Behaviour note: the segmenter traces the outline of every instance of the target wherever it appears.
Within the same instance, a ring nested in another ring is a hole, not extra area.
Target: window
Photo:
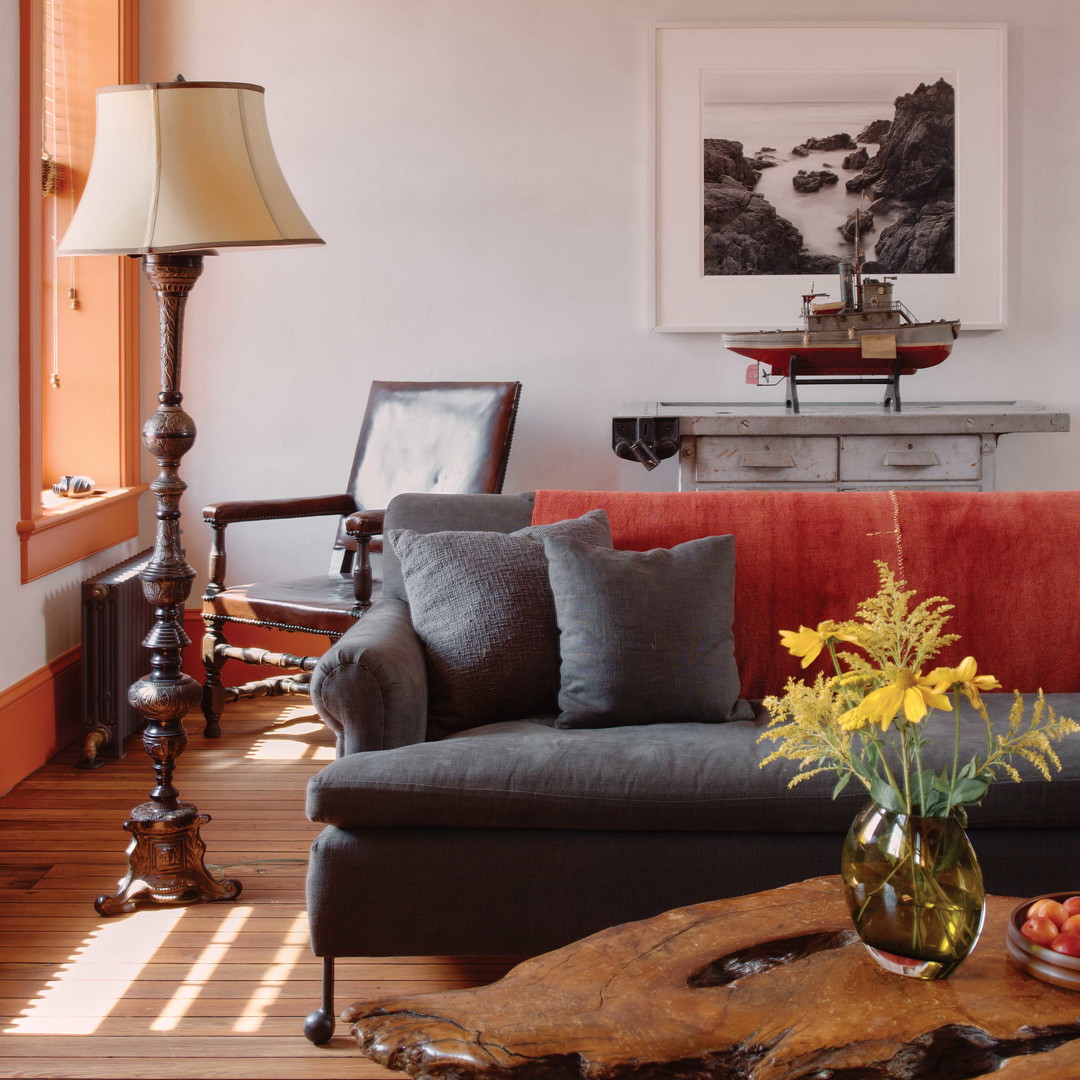
[[[138,0],[21,0],[20,235],[20,394],[22,505],[18,528],[22,549],[22,581],[30,581],[138,534],[137,498],[146,487],[140,483],[138,316],[139,263],[126,257],[57,258],[54,251],[68,224],[89,170],[94,138],[95,88],[138,80]],[[95,481],[95,494],[79,499],[55,497],[51,486],[64,475],[87,475]]]

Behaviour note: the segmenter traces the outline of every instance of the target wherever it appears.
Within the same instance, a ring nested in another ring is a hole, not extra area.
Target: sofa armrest
[[[401,600],[383,599],[374,604],[319,661],[311,679],[311,697],[324,722],[336,735],[339,755],[385,749],[425,741],[427,726],[427,677],[423,647],[412,626],[408,605]]]

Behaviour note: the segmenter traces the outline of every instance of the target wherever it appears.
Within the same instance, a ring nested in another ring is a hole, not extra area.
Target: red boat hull
[[[776,345],[726,346],[732,351],[769,366],[775,376],[788,376],[791,355],[798,357],[798,375],[843,376],[892,374],[894,361],[890,359],[868,359],[862,355],[860,344],[856,341],[849,346],[835,344],[816,346],[795,345],[782,347]],[[934,366],[944,361],[950,355],[952,343],[899,346],[897,350],[901,374],[909,375],[920,369]]]

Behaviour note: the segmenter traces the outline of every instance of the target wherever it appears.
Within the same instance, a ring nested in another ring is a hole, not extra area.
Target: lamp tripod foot
[[[129,868],[126,877],[119,882],[117,894],[99,896],[94,905],[99,914],[107,916],[130,912],[150,904],[169,905],[236,899],[240,894],[243,885],[236,879],[220,879],[211,874],[204,864],[205,845],[199,834],[201,826],[212,820],[208,814],[200,813],[192,803],[180,801],[175,810],[163,810],[154,803],[144,803],[134,809],[130,819],[123,824],[132,837],[127,850]]]

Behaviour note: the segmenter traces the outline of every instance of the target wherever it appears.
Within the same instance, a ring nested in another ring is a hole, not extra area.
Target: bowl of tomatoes
[[[1063,988],[1080,990],[1080,894],[1058,893],[1034,898],[1023,902],[1014,909],[1007,927],[1006,944],[1009,955],[1023,970],[1044,981]]]

